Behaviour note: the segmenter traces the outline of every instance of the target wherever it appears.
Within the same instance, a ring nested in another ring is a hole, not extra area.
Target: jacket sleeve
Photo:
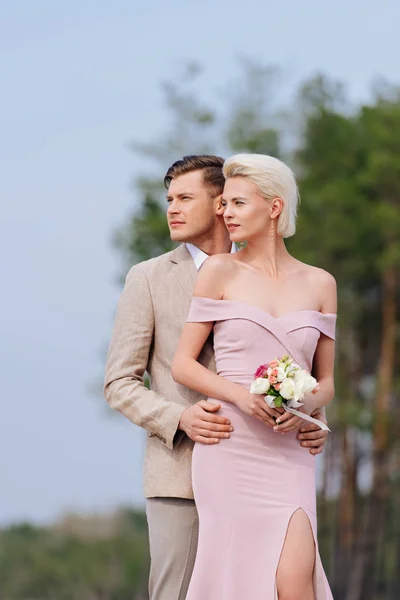
[[[143,377],[146,370],[154,334],[154,313],[151,295],[146,274],[141,265],[135,265],[127,275],[125,286],[118,305],[113,332],[107,359],[104,390],[105,397],[110,407],[118,411],[135,424],[145,429],[158,438],[170,449],[177,445],[184,435],[178,428],[180,418],[185,408],[146,388]]]

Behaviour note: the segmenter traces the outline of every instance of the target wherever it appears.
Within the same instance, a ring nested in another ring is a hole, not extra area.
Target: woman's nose
[[[224,208],[224,212],[223,214],[224,218],[231,218],[233,216],[232,213],[231,206],[230,208],[227,204]]]

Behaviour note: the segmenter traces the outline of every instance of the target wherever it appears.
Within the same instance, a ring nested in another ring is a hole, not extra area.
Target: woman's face
[[[226,179],[221,203],[224,210],[223,217],[231,239],[234,242],[241,242],[250,240],[261,235],[264,237],[268,232],[270,227],[271,203],[262,196],[253,182],[244,177],[238,176]]]

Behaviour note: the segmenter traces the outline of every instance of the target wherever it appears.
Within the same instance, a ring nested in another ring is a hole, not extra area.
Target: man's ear
[[[221,203],[222,199],[222,194],[218,196],[217,196],[215,200],[216,214],[216,215],[221,216],[223,216],[224,212],[224,208]]]

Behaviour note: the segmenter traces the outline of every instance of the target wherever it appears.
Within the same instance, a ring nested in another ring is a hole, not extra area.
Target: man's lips
[[[184,222],[178,221],[170,221],[169,223],[170,227],[176,227],[184,224]]]

